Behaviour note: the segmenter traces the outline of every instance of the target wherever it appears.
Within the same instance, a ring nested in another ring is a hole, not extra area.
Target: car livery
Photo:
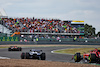
[[[41,50],[32,49],[28,52],[22,52],[21,57],[21,59],[32,59],[45,60],[46,58],[46,54]]]
[[[80,62],[82,60],[86,63],[100,63],[100,50],[99,50],[96,48],[95,50],[91,50],[90,53],[84,53],[82,56],[81,53],[79,53],[73,54],[75,55],[71,58],[74,59],[75,62]]]
[[[22,48],[20,47],[14,46],[10,46],[8,49],[8,51],[22,51]]]

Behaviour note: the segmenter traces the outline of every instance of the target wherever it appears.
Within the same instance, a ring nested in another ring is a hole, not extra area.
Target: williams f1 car
[[[78,53],[74,54],[73,58],[71,59],[74,59],[75,62],[80,62],[82,60],[86,63],[100,63],[100,50],[96,49],[95,50],[91,50],[90,53],[84,53],[82,56],[81,53]]]
[[[45,60],[46,58],[46,54],[41,50],[32,49],[28,52],[24,52],[26,53],[22,52],[21,57],[21,59],[32,59]]]
[[[8,51],[22,51],[22,48],[20,47],[14,46],[10,46],[8,49]]]

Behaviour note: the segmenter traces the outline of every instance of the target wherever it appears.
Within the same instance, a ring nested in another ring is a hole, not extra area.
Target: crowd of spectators
[[[14,32],[17,32],[15,31],[20,32],[28,32],[32,33],[37,32],[41,32],[56,33],[80,33],[78,29],[77,31],[77,28],[71,26],[71,25],[60,20],[52,19],[51,20],[47,19],[37,19],[33,17],[34,18],[30,18],[26,17],[28,18],[2,18],[1,20],[4,24],[6,27]]]

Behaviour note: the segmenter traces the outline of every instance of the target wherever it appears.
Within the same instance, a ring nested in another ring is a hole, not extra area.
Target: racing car
[[[21,59],[32,59],[45,60],[46,58],[46,54],[41,50],[32,49],[28,52],[22,52],[21,57]]]
[[[74,59],[75,62],[80,62],[82,60],[86,63],[100,63],[100,50],[99,50],[96,48],[95,50],[91,50],[90,53],[84,53],[82,56],[81,53],[78,53],[74,54],[73,58],[71,59]]]
[[[14,46],[10,46],[8,49],[8,51],[22,51],[22,48],[20,47]]]

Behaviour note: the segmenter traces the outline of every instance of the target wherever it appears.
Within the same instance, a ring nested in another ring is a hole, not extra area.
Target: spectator
[[[78,31],[76,27],[72,27],[71,25],[60,20],[52,19],[51,20],[45,19],[40,19],[30,18],[26,17],[28,18],[3,18],[0,20],[4,22],[6,27],[14,32],[16,31],[21,32],[28,32],[32,33],[37,32],[41,32],[56,33],[80,33],[79,30]]]

